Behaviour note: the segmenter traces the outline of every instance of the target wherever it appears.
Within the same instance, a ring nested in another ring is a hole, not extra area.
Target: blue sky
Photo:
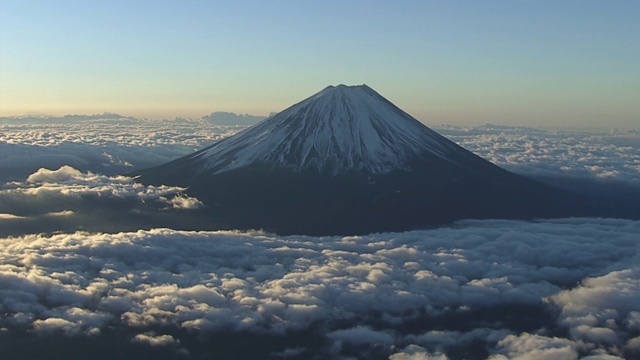
[[[37,112],[52,114],[113,112],[149,118],[198,117],[214,111],[229,111],[259,115],[281,110],[331,84],[367,84],[426,124],[478,124],[488,122],[511,125],[554,126],[640,127],[640,1],[543,0],[431,1],[42,1],[5,0],[0,10],[0,116]]]

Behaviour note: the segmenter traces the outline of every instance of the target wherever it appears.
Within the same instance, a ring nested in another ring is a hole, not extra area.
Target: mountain
[[[281,233],[326,234],[342,234],[405,230],[447,223],[463,218],[522,218],[587,215],[592,205],[575,195],[509,172],[473,154],[430,129],[397,107],[366,85],[356,86],[331,86],[252,127],[197,152],[163,165],[135,173],[143,183],[188,186],[187,192],[208,204],[212,222],[223,228],[260,228]]]
[[[393,105],[366,85],[349,87],[342,85],[336,87],[330,86],[313,96],[287,109],[241,134],[222,141],[190,157],[199,160],[200,169],[212,175],[260,163],[286,167],[296,172],[314,170],[320,173],[336,174],[349,172],[354,170],[372,174],[382,174],[401,169],[408,170],[408,160],[414,157],[439,157],[446,160],[459,161],[468,153],[439,135]]]
[[[0,124],[57,124],[76,123],[97,121],[122,122],[135,122],[140,121],[135,118],[114,113],[105,112],[102,114],[84,115],[70,114],[62,116],[50,116],[45,114],[33,113],[23,116],[0,117]]]
[[[246,114],[237,114],[230,112],[226,112],[218,111],[202,117],[202,119],[207,121],[213,124],[230,126],[237,125],[254,125],[259,122],[267,118],[263,116],[257,116]]]

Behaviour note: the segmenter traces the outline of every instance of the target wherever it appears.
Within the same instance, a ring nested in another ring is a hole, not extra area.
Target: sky
[[[111,112],[152,119],[197,118],[218,110],[263,115],[282,110],[332,84],[366,84],[415,117],[428,124],[474,124],[493,123],[509,125],[639,128],[640,124],[640,41],[640,3],[634,0],[606,1],[579,0],[443,1],[186,1],[31,1],[5,0],[0,10],[0,116],[40,113],[55,115]]]

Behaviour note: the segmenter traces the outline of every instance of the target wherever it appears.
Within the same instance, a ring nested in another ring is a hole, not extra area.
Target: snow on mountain
[[[358,170],[375,174],[382,174],[399,169],[407,169],[408,160],[415,157],[436,156],[452,162],[463,150],[398,108],[366,85],[354,86],[331,86],[252,127],[229,138],[223,140],[193,155],[192,159],[201,163],[203,173],[215,174],[257,163],[283,165],[296,171],[314,169],[320,172],[340,173],[349,170]]]

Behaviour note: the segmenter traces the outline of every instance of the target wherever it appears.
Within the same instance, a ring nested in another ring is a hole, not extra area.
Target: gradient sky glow
[[[0,116],[39,112],[56,115],[112,112],[147,118],[199,117],[217,110],[265,115],[273,111],[279,111],[331,84],[367,84],[426,124],[478,124],[487,122],[512,125],[640,128],[640,2],[636,0],[597,1],[589,0],[383,1],[135,1],[33,1],[5,0],[0,8]]]

